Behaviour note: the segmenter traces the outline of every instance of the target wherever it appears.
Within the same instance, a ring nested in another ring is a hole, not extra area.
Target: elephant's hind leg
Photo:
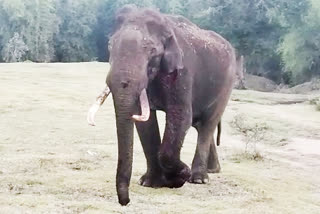
[[[209,155],[208,159],[207,172],[210,173],[219,173],[221,169],[220,166],[216,149],[216,147],[215,143],[214,138],[212,138],[212,142],[210,144]]]
[[[147,163],[147,172],[141,177],[140,182],[141,186],[152,187],[160,187],[167,186],[165,179],[163,175],[162,170],[159,164],[158,156],[158,152],[161,144],[161,139],[158,126],[156,111],[151,111],[150,117],[147,122],[136,122],[136,126],[143,149],[146,157]]]
[[[196,152],[192,164],[192,175],[190,179],[190,183],[199,183],[197,184],[207,183],[209,180],[208,173],[207,175],[208,169],[216,168],[216,166],[219,166],[219,171],[220,169],[216,148],[214,143],[213,134],[214,130],[219,120],[215,119],[206,123],[201,123],[201,125],[197,126],[198,136]]]

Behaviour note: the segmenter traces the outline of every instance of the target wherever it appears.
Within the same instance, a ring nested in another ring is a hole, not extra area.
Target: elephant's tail
[[[222,129],[221,124],[221,119],[218,124],[218,128],[217,139],[217,146],[221,145],[220,144],[221,130]]]

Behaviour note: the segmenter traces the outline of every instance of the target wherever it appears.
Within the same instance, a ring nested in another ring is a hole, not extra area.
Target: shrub
[[[319,111],[320,111],[320,99],[319,99],[316,104],[316,110]]]
[[[318,98],[314,98],[309,101],[311,105],[315,105],[317,111],[320,111],[320,97],[316,97]]]
[[[262,155],[258,152],[257,148],[257,144],[262,141],[265,137],[266,131],[269,127],[265,124],[267,123],[251,122],[249,121],[248,117],[242,114],[240,114],[235,116],[230,125],[240,134],[243,136],[245,143],[245,148],[244,152],[247,159],[260,160],[262,159]]]

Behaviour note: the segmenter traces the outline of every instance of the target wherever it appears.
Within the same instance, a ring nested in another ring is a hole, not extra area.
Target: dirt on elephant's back
[[[201,29],[199,27],[183,17],[177,16],[169,16],[173,22],[173,26],[176,26],[176,29],[180,29],[182,35],[184,35],[184,39],[186,39],[190,46],[190,47],[194,47],[208,49],[213,48],[219,50],[228,49],[230,48],[227,44],[225,39],[220,35],[212,31]]]

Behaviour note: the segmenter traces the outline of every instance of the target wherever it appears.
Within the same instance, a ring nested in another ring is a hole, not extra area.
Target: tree
[[[9,41],[6,45],[3,51],[3,57],[6,63],[7,62],[20,62],[26,54],[26,50],[27,52],[29,50],[27,46],[24,42],[22,38],[19,34],[20,33],[14,33],[14,35]]]
[[[2,57],[1,53],[4,53],[4,49],[6,45],[9,41],[14,35],[15,32],[19,32],[20,31],[17,26],[20,24],[18,24],[18,20],[23,18],[22,17],[24,12],[24,8],[22,2],[23,1],[12,0],[14,1],[0,0],[0,57],[1,56],[0,60],[3,61],[3,55]]]
[[[29,49],[27,58],[31,60],[41,62],[50,62],[54,57],[53,38],[54,34],[58,32],[59,28],[59,21],[56,15],[56,9],[55,0],[34,0],[30,1],[16,0],[1,0],[1,8],[4,25],[1,29],[2,41],[6,44],[14,35],[17,31],[28,47]]]
[[[320,76],[320,40],[319,36],[320,26],[320,2],[316,0],[171,0],[94,0],[90,1],[84,0],[0,0],[0,61],[11,61],[27,59],[38,62],[64,61],[62,62],[95,60],[108,61],[107,45],[109,36],[112,32],[114,16],[116,11],[125,4],[134,4],[138,7],[147,7],[155,8],[164,13],[183,15],[202,28],[215,31],[229,40],[237,50],[239,56],[244,55],[247,72],[268,77],[276,81],[295,84],[308,80],[314,76]],[[17,52],[13,50],[22,50]]]
[[[114,16],[115,12],[117,9],[117,2],[112,0],[105,0],[100,2],[97,13],[97,24],[95,29],[96,43],[96,44],[98,48],[98,57],[99,61],[107,61],[109,57],[109,54],[107,49],[108,39],[109,36],[112,30]]]
[[[56,14],[57,6],[55,0],[34,0],[32,1],[24,1],[24,20],[21,20],[18,26],[20,28],[21,34],[25,39],[26,43],[29,48],[29,54],[28,58],[33,61],[40,62],[48,62],[53,61],[55,57],[54,44],[54,36],[58,33],[59,29],[59,19]]]
[[[192,20],[203,28],[215,31],[217,32],[229,40],[234,46],[236,48],[239,55],[244,55],[248,72],[254,74],[267,76],[279,82],[281,79],[280,55],[275,51],[279,42],[279,38],[281,35],[281,29],[277,23],[270,23],[269,18],[267,15],[271,0],[267,1],[259,0],[219,0],[213,1],[205,0],[203,1],[197,0],[192,1],[193,8],[190,12],[190,17]]]
[[[96,39],[94,35],[94,30],[96,29],[97,21],[98,0],[94,0],[90,1],[82,0],[75,1],[71,0],[59,0],[57,14],[60,19],[59,33],[56,34],[54,38],[55,43],[54,47],[58,62],[59,61],[67,62],[82,61],[88,61],[95,60],[97,53]]]
[[[290,17],[284,18],[279,21],[282,25],[288,29],[286,34],[283,36],[283,40],[279,46],[278,50],[281,55],[284,66],[284,70],[287,72],[292,73],[293,83],[296,84],[304,82],[311,79],[314,76],[320,76],[320,37],[319,33],[320,29],[320,2],[316,0],[310,0],[303,5],[299,4],[305,8],[305,13],[300,13],[301,9],[295,8],[296,13],[299,13],[298,18],[294,19]]]

